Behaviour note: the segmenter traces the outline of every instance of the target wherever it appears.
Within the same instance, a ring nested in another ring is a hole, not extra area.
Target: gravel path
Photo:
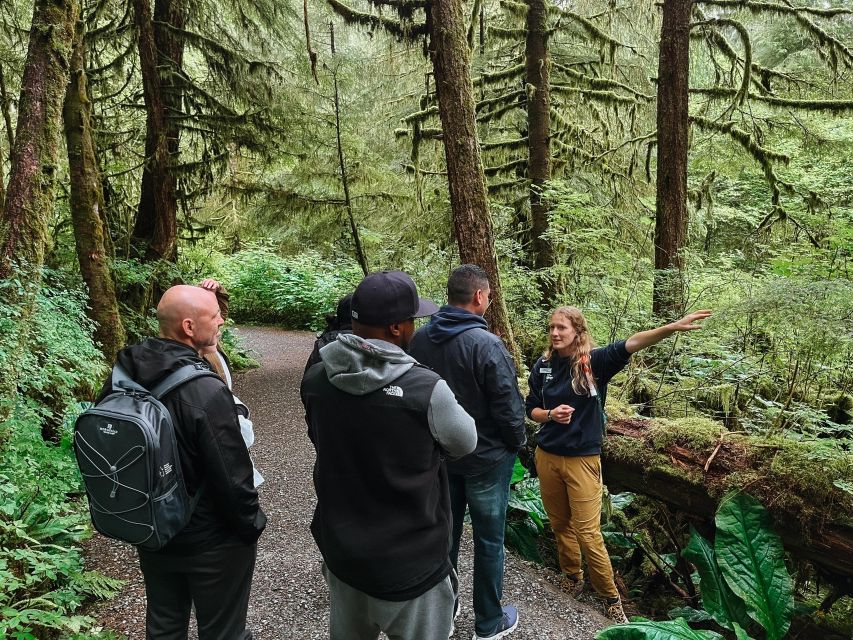
[[[307,435],[298,390],[303,368],[313,343],[313,334],[268,328],[240,327],[235,332],[257,355],[262,367],[236,377],[235,392],[251,408],[257,439],[252,451],[253,459],[266,480],[260,489],[261,501],[270,521],[260,541],[248,622],[257,640],[303,640],[327,638],[328,593],[320,572],[320,556],[308,530],[315,502],[311,477],[313,450]],[[528,640],[589,639],[608,622],[592,602],[577,602],[555,586],[555,573],[508,554],[505,573],[504,602],[516,604],[520,613],[520,625],[510,638]],[[129,581],[114,600],[95,604],[88,612],[102,624],[134,640],[144,638],[144,588],[133,548],[97,535],[87,543],[88,567]],[[468,529],[459,561],[463,608],[454,638],[471,638],[473,631],[471,595],[472,546]]]

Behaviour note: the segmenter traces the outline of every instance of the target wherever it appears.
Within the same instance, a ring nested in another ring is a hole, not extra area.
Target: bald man
[[[223,381],[209,376],[193,379],[161,398],[172,416],[185,483],[191,496],[202,492],[188,525],[161,550],[154,552],[138,549],[147,594],[146,637],[150,640],[179,640],[187,638],[191,607],[195,606],[200,640],[248,640],[253,636],[246,628],[246,616],[256,555],[256,543],[266,524],[266,517],[260,507],[253,479],[253,468],[240,429],[232,395]],[[161,335],[121,350],[116,358],[136,382],[149,390],[185,364],[205,365],[198,351],[216,344],[223,322],[214,292],[198,287],[181,285],[170,288],[163,295],[156,311]],[[102,390],[102,397],[112,388],[109,379]]]

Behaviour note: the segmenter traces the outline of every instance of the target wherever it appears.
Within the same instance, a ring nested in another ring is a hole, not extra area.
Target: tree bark
[[[768,477],[770,473],[765,467],[751,468],[745,466],[751,459],[748,438],[733,436],[702,452],[690,450],[676,443],[650,453],[649,444],[644,437],[651,425],[647,420],[616,420],[607,425],[608,436],[602,456],[605,483],[612,492],[629,491],[649,496],[685,513],[711,523],[718,507],[721,478],[737,473],[757,477],[746,490],[761,495],[779,490]],[[787,550],[794,555],[809,560],[825,575],[833,579],[853,580],[853,528],[844,522],[839,512],[833,520],[824,523],[810,522],[805,526],[798,526],[799,514],[770,508],[775,528]],[[814,496],[802,495],[800,501],[813,504]],[[786,485],[780,489],[789,493],[798,489]],[[624,451],[632,449],[641,454],[625,455]],[[613,440],[631,439],[620,444]],[[657,455],[652,462],[648,455]],[[773,503],[772,497],[764,502]]]
[[[525,79],[528,89],[527,111],[528,115],[528,170],[530,181],[530,189],[532,262],[536,270],[546,269],[554,265],[554,255],[552,245],[544,236],[548,229],[548,218],[549,204],[542,196],[542,189],[551,176],[550,129],[550,86],[549,82],[550,64],[548,49],[547,7],[544,0],[527,0],[525,59]],[[554,280],[539,277],[539,286],[543,301],[554,300]]]
[[[108,263],[109,254],[105,245],[107,234],[102,216],[104,203],[101,179],[96,159],[91,123],[91,105],[88,97],[82,22],[79,21],[71,60],[71,72],[63,109],[71,188],[70,207],[78,260],[82,276],[88,288],[89,298],[88,316],[96,323],[95,339],[99,342],[106,359],[111,362],[118,350],[124,345],[126,337],[118,307],[114,284]]]
[[[62,102],[68,80],[69,66],[74,27],[79,14],[79,3],[75,0],[36,0],[34,9],[27,56],[24,69],[15,143],[10,153],[11,167],[5,207],[0,215],[0,280],[15,278],[21,286],[3,287],[4,303],[20,308],[14,329],[2,337],[7,346],[6,352],[9,358],[0,377],[0,397],[14,398],[20,360],[18,355],[27,342],[29,320],[34,308],[48,237],[47,221],[53,209],[55,198],[54,192]],[[0,408],[0,422],[6,417]]]
[[[494,234],[489,212],[485,180],[476,129],[473,90],[470,73],[470,53],[467,45],[465,20],[460,0],[434,0],[430,3],[428,19],[431,56],[443,135],[453,221],[461,262],[476,264],[488,272],[493,300],[486,316],[495,334],[503,338],[518,361],[518,350],[514,341],[502,293],[494,245]]]
[[[657,180],[656,217],[654,241],[655,247],[655,273],[653,295],[653,312],[664,320],[680,316],[684,307],[682,278],[683,260],[682,251],[686,243],[687,227],[687,195],[689,40],[692,0],[664,0],[659,59],[657,98]]]
[[[144,247],[144,257],[148,262],[162,259],[174,262],[177,257],[177,183],[172,167],[173,159],[177,157],[179,144],[178,126],[167,115],[181,112],[180,80],[178,74],[182,64],[183,41],[169,30],[163,23],[183,29],[185,21],[182,0],[157,0],[152,19],[151,0],[133,0],[134,21],[137,33],[146,117],[145,165],[143,169],[141,192],[133,238],[140,247]]]

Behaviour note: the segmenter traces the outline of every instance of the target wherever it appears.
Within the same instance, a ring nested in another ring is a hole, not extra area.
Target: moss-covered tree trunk
[[[653,296],[653,312],[667,320],[679,316],[684,308],[682,279],[683,259],[682,251],[686,243],[687,227],[687,193],[689,41],[692,0],[665,0],[663,6],[657,92],[657,179],[656,218],[654,239],[655,249],[655,272]]]
[[[126,338],[118,307],[114,284],[108,265],[109,254],[104,243],[107,233],[102,216],[104,205],[101,179],[97,164],[91,126],[91,106],[88,98],[85,65],[85,53],[81,20],[78,24],[71,61],[71,70],[63,110],[64,123],[71,187],[70,207],[78,260],[82,276],[88,288],[89,296],[88,315],[96,324],[95,336],[106,358],[111,361],[117,350],[123,346]]]
[[[169,29],[167,24],[179,29],[184,28],[183,0],[157,0],[153,13],[150,0],[133,0],[134,21],[137,34],[146,116],[145,164],[143,170],[140,198],[133,237],[147,261],[163,259],[174,262],[177,256],[177,183],[172,167],[178,152],[178,130],[175,118],[168,117],[181,112],[178,73],[181,67],[183,54],[183,41]]]
[[[75,0],[37,0],[35,4],[18,110],[18,126],[10,156],[11,168],[5,206],[0,217],[0,280],[8,280],[2,291],[5,303],[19,308],[15,326],[0,337],[3,374],[0,378],[0,398],[12,399],[15,394],[21,351],[26,343],[29,321],[40,284],[40,273],[48,240],[47,222],[55,202],[54,186],[58,152],[62,102],[67,84],[74,27],[79,14],[79,3]],[[0,423],[4,418],[9,405],[0,406]]]
[[[525,79],[528,89],[527,111],[528,115],[528,171],[530,182],[531,227],[533,264],[537,270],[546,269],[554,265],[554,254],[551,244],[544,236],[548,229],[548,218],[549,204],[542,196],[542,189],[551,176],[550,129],[550,96],[547,13],[545,0],[527,0],[525,59]],[[539,284],[543,301],[554,300],[554,283],[552,279],[541,278]]]
[[[487,316],[493,331],[503,338],[513,353],[517,353],[502,293],[495,251],[493,228],[489,212],[485,179],[475,125],[475,112],[470,69],[470,53],[467,45],[465,20],[461,0],[433,0],[430,4],[428,19],[430,41],[429,48],[432,61],[442,127],[454,229],[462,262],[480,265],[489,275],[493,301]]]

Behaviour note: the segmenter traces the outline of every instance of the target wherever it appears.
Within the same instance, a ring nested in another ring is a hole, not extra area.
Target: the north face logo
[[[403,397],[403,390],[397,386],[391,385],[384,388],[386,395],[397,397]]]

